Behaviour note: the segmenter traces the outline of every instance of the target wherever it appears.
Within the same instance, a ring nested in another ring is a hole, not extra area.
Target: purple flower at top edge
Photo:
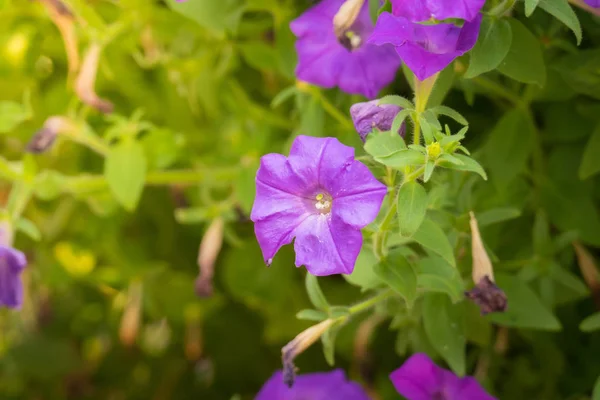
[[[9,246],[4,245],[0,245],[0,305],[12,308],[20,308],[23,301],[23,289],[20,275],[27,263],[25,256],[23,253]]]
[[[363,143],[366,139],[367,135],[375,129],[382,131],[390,131],[394,118],[400,112],[401,108],[395,105],[387,104],[378,105],[379,99],[367,102],[357,103],[351,106],[350,112],[355,128],[359,134]],[[398,132],[400,135],[404,135],[404,124],[402,124]]]
[[[488,394],[473,377],[465,377],[461,378],[449,371],[438,366],[425,354],[418,353],[411,356],[401,367],[390,374],[390,378],[397,391],[408,400],[495,400],[495,398]]]
[[[413,22],[420,22],[432,19],[441,20],[453,18],[462,19],[466,21],[470,21],[476,18],[485,3],[485,0],[391,0],[392,8],[392,13],[397,16],[401,16],[406,18]]]
[[[270,265],[275,254],[283,245],[288,244],[295,238],[294,247],[296,255],[295,263],[297,267],[304,265],[311,274],[318,276],[352,272],[362,245],[361,229],[373,221],[377,215],[387,191],[387,187],[378,181],[364,164],[354,159],[354,149],[344,145],[334,138],[322,138],[298,136],[292,145],[289,157],[278,154],[268,154],[262,157],[256,177],[256,196],[250,217],[255,224],[255,233],[266,263]]]
[[[600,0],[584,0],[585,4],[586,4],[594,8],[600,8]]]
[[[375,30],[367,42],[379,45],[393,45],[402,60],[411,70],[419,80],[423,80],[440,71],[450,64],[455,59],[470,50],[476,43],[481,22],[481,14],[477,15],[472,21],[465,22],[463,26],[459,27],[452,24],[443,23],[434,25],[424,25],[413,22],[404,17],[393,15],[389,13],[382,13],[379,18]]]
[[[401,62],[392,46],[377,46],[367,43],[367,39],[373,31],[374,27],[370,19],[367,4],[363,6],[356,20],[348,33],[346,45],[340,43],[334,32],[333,18],[345,0],[323,0],[309,9],[290,24],[291,29],[297,38],[295,46],[298,54],[298,64],[296,70],[296,75],[298,79],[326,88],[338,87],[345,92],[352,94],[361,94],[369,98],[374,98],[381,89],[393,81]]]
[[[284,384],[283,379],[282,372],[278,371],[266,382],[254,400],[369,400],[369,398],[364,390],[359,384],[347,380],[343,371],[339,369],[325,373],[315,373],[298,375],[292,388]]]

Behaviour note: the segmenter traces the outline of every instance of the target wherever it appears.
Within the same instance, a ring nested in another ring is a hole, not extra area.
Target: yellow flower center
[[[325,193],[318,193],[315,197],[316,202],[314,204],[315,208],[318,212],[322,214],[326,214],[330,212],[331,211],[332,203],[332,197],[329,195]]]

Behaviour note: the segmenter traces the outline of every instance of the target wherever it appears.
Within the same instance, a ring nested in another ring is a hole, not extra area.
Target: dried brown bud
[[[64,117],[54,116],[47,119],[41,129],[35,133],[26,147],[26,151],[33,153],[40,153],[44,152],[50,148],[54,142],[58,134],[64,131],[74,129],[74,124],[68,119]]]
[[[282,353],[283,375],[284,382],[288,387],[292,387],[295,379],[296,368],[293,361],[300,354],[318,340],[325,331],[335,322],[329,318],[319,323],[310,327],[299,334],[290,342],[282,348]]]
[[[89,105],[104,113],[111,113],[113,109],[112,103],[100,98],[95,91],[95,85],[99,60],[101,52],[101,46],[97,43],[92,43],[88,49],[85,55],[81,69],[75,83],[75,92],[84,103]]]
[[[493,267],[490,259],[484,246],[478,227],[477,220],[473,212],[470,212],[470,225],[472,236],[472,259],[473,257],[472,274],[473,282],[477,285],[486,275],[494,283]]]
[[[480,308],[481,314],[483,315],[494,312],[504,312],[507,307],[507,298],[504,292],[487,276],[480,280],[472,290],[465,292],[465,296],[477,304]]]
[[[196,280],[195,290],[198,295],[202,297],[206,297],[212,295],[212,280],[214,273],[215,263],[222,246],[224,230],[224,221],[220,216],[212,221],[205,234],[200,245],[197,262],[200,270],[199,276]]]
[[[65,44],[65,48],[67,55],[69,67],[69,73],[73,74],[79,69],[79,57],[77,37],[75,30],[73,14],[71,12],[63,2],[59,0],[42,0],[43,3],[47,8],[51,18],[58,28]]]
[[[137,337],[140,325],[142,298],[142,284],[138,282],[135,282],[129,285],[127,302],[122,318],[119,333],[120,340],[125,346],[129,346],[133,345]]]
[[[581,273],[587,285],[591,291],[598,308],[600,308],[600,279],[596,263],[591,253],[580,243],[576,241],[572,243],[575,251]]]

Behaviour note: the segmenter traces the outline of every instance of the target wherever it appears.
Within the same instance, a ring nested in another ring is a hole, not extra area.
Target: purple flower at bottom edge
[[[397,16],[402,16],[414,22],[420,22],[429,20],[434,17],[437,20],[441,20],[453,18],[469,21],[474,19],[482,8],[486,0],[390,0],[392,5],[392,13]]]
[[[283,245],[288,244],[295,238],[294,247],[296,255],[295,263],[297,267],[304,265],[311,274],[321,276],[342,273],[349,274],[353,271],[356,259],[362,246],[362,235],[360,229],[372,222],[377,215],[387,191],[386,186],[379,182],[365,165],[354,159],[354,149],[342,144],[336,139],[298,136],[292,145],[289,157],[278,154],[268,154],[262,157],[256,177],[256,196],[250,217],[254,223],[255,233],[266,263],[270,265],[275,254]]]
[[[367,102],[357,103],[351,106],[350,112],[353,123],[363,142],[366,140],[367,135],[375,129],[382,131],[390,131],[394,119],[401,109],[399,106],[388,104],[378,105],[379,99]],[[400,135],[404,135],[404,124],[402,124],[398,132]]]
[[[298,54],[298,64],[296,70],[296,76],[301,80],[326,88],[338,87],[345,92],[352,94],[361,94],[369,98],[374,98],[381,89],[394,80],[397,71],[401,63],[399,58],[392,46],[377,46],[367,43],[368,36],[373,32],[374,26],[369,16],[368,5],[365,3],[352,27],[347,33],[347,42],[344,46],[334,33],[333,18],[345,0],[324,0],[307,10],[290,24],[291,29],[297,38],[295,46]]]
[[[418,353],[411,356],[401,367],[390,374],[390,378],[397,391],[408,400],[495,400],[495,398],[488,394],[473,377],[465,377],[461,378],[449,371],[438,366],[425,354]]]
[[[23,289],[20,275],[27,262],[23,253],[9,246],[0,245],[0,305],[12,308],[20,308],[23,301]]]
[[[456,58],[470,50],[476,43],[481,22],[481,14],[461,27],[449,24],[424,25],[412,22],[401,16],[395,16],[389,13],[382,13],[379,18],[375,30],[367,42],[379,45],[393,45],[401,59],[411,70],[419,80],[423,80],[442,70]]]
[[[594,8],[600,8],[600,0],[584,0],[585,4],[586,4]]]
[[[254,400],[366,400],[370,400],[363,388],[358,384],[354,382],[346,380],[344,372],[340,369],[325,373],[315,373],[298,375],[292,389],[283,383],[282,371],[278,371],[266,382]]]

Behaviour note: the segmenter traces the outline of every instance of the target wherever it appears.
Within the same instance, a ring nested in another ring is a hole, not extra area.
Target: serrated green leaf
[[[394,250],[388,256],[385,260],[383,260],[374,267],[375,272],[380,279],[404,298],[409,308],[413,306],[416,297],[417,281],[417,276],[414,269],[401,252]]]
[[[472,78],[492,70],[499,66],[502,61],[507,55],[511,46],[512,40],[512,32],[510,23],[506,19],[502,19],[495,17],[485,16],[482,20],[479,36],[477,42],[470,53],[470,61],[469,66],[465,74],[465,78]]]
[[[403,183],[398,193],[397,204],[398,204],[397,211],[400,233],[402,236],[409,237],[415,233],[425,218],[428,202],[427,191],[417,181]]]
[[[453,305],[448,297],[443,294],[432,293],[425,296],[423,304],[423,322],[426,333],[429,340],[437,352],[441,355],[451,368],[457,375],[462,376],[466,373],[466,343],[464,323],[464,313],[462,307],[462,303]]]
[[[454,267],[457,265],[453,253],[453,249],[444,231],[434,222],[427,217],[412,237],[413,240],[425,248],[439,255]]]
[[[125,140],[112,147],[105,160],[104,173],[109,187],[115,198],[123,207],[129,211],[133,211],[136,207],[142,193],[144,186],[147,164],[142,145],[136,142],[131,140]]]

